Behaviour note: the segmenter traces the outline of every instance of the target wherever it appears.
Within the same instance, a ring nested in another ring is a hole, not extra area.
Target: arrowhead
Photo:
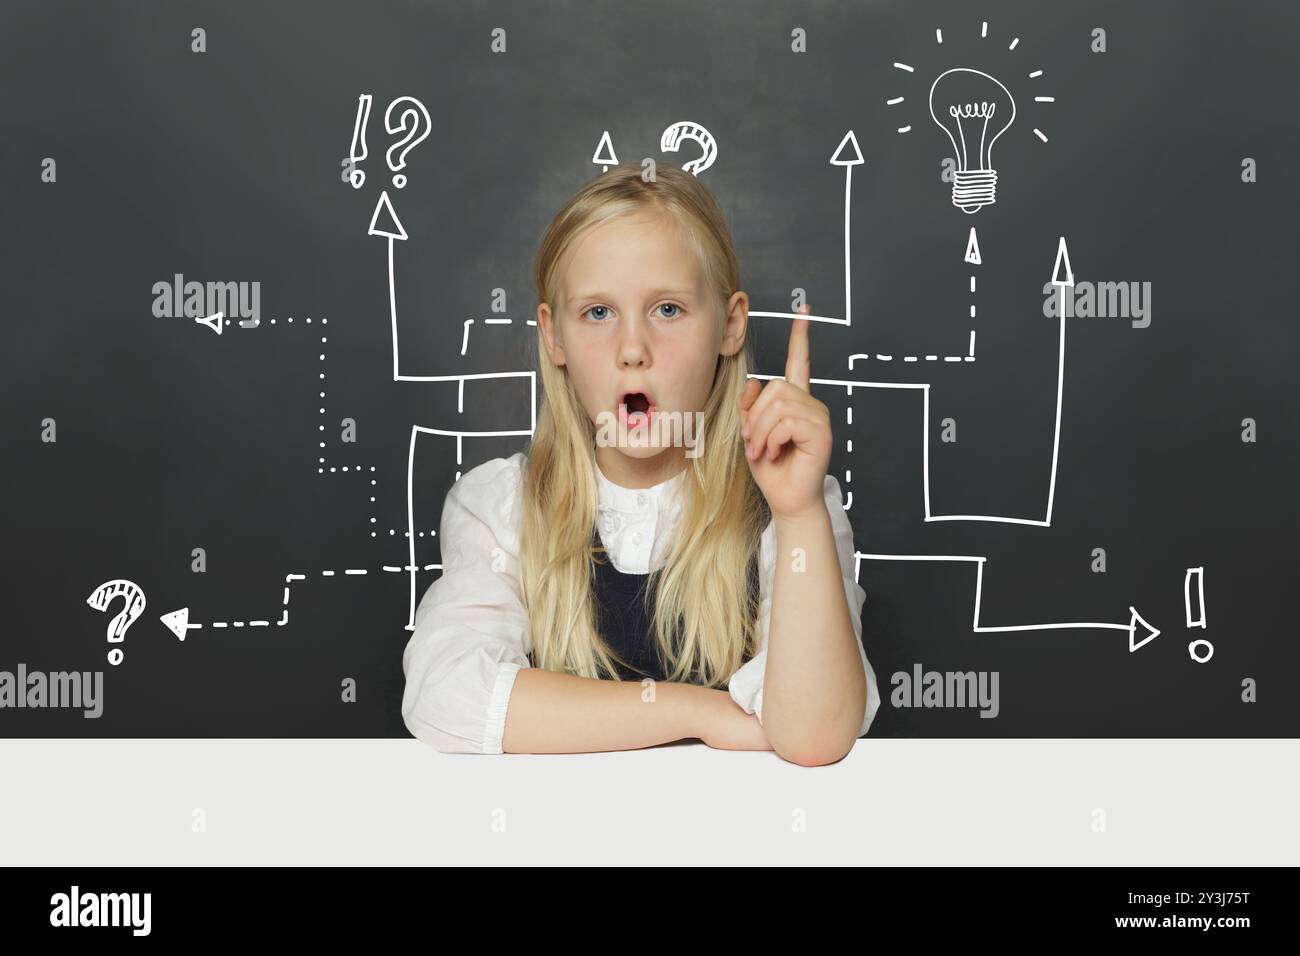
[[[854,132],[849,130],[839,144],[835,153],[829,162],[833,165],[849,166],[865,164],[861,153]],[[851,149],[851,156],[847,155]]]
[[[219,335],[221,334],[223,325],[221,320],[224,316],[223,312],[219,312],[214,315],[209,317],[195,317],[196,323],[203,324],[209,327]]]
[[[181,640],[184,641],[188,628],[188,606],[162,615],[160,617],[161,622]]]
[[[982,263],[975,227],[971,227],[965,257],[965,262],[978,265]]]
[[[602,135],[592,159],[593,164],[607,165],[617,165],[618,161],[613,148],[609,132],[605,130]]]
[[[391,239],[406,240],[408,237],[402,225],[396,216],[386,191],[383,191],[374,211],[368,230],[368,234],[385,236]],[[386,221],[384,225],[378,225],[381,211],[385,213]]]
[[[1159,635],[1161,631],[1153,627],[1143,619],[1135,607],[1130,606],[1131,615],[1129,627],[1130,641],[1130,652],[1135,651]],[[1138,624],[1146,635],[1141,640],[1137,640]]]
[[[1054,267],[1052,284],[1073,287],[1075,282],[1073,273],[1065,240],[1063,236],[1059,239],[1059,245]]]

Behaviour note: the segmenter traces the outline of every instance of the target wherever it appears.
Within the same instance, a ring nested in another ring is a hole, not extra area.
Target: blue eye
[[[589,316],[599,324],[608,316],[609,308],[602,305],[594,305],[583,311],[580,315],[585,316]],[[658,309],[670,308],[678,311],[674,314],[663,316],[668,319],[675,319],[680,317],[682,308],[674,303],[662,303]],[[604,311],[600,317],[593,314],[598,309]]]

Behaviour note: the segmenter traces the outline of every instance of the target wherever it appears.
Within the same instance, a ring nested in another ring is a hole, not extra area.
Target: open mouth
[[[643,392],[636,391],[624,393],[620,398],[619,413],[622,423],[631,428],[635,428],[647,423],[656,409],[651,396]]]

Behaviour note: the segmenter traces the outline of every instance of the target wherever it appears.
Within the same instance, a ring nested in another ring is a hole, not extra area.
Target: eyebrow
[[[681,297],[688,297],[695,293],[690,290],[656,289],[649,292],[648,296],[652,298],[668,295],[675,295]],[[614,296],[601,292],[592,292],[590,293],[582,293],[569,297],[568,301],[573,302],[582,299],[612,299]]]

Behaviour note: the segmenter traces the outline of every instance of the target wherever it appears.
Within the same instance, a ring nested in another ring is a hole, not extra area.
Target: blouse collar
[[[686,468],[674,476],[653,486],[642,489],[629,489],[616,484],[606,477],[597,463],[595,468],[599,491],[599,510],[604,511],[616,511],[631,515],[643,514],[653,506],[657,511],[674,510],[679,506],[681,488],[686,472]]]

